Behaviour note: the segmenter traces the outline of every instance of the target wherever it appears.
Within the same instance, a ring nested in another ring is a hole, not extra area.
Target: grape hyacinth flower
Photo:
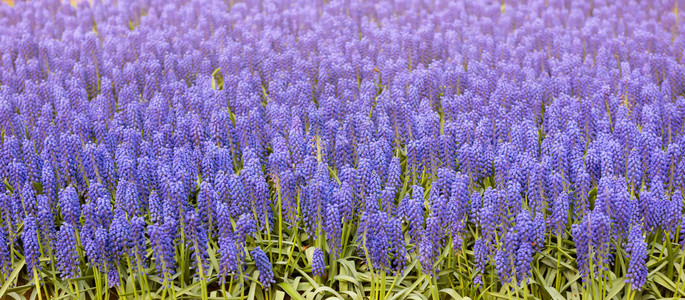
[[[410,235],[410,240],[413,245],[412,249],[415,249],[418,245],[420,240],[421,234],[423,228],[424,216],[424,205],[422,201],[406,196],[402,202],[400,207],[401,211],[402,219],[406,222],[409,229]]]
[[[35,218],[31,215],[27,215],[24,219],[24,229],[22,235],[22,241],[24,249],[24,254],[26,262],[27,269],[29,274],[33,274],[30,276],[38,276],[37,273],[40,269],[40,263],[39,259],[41,255],[39,243],[38,238],[37,226]]]
[[[572,224],[572,237],[576,245],[577,253],[577,262],[580,273],[585,284],[591,274],[598,275],[600,270],[606,269],[605,264],[609,261],[610,228],[609,218],[601,211],[595,209],[585,216],[581,224]],[[593,261],[593,268],[590,268],[590,261]]]
[[[632,289],[637,291],[641,290],[647,280],[648,272],[646,262],[648,255],[647,243],[645,241],[643,234],[642,226],[638,223],[631,226],[627,244],[626,245],[626,251],[628,254],[629,261],[626,276],[626,283],[630,283]]]
[[[63,223],[58,233],[58,236],[55,242],[56,245],[55,250],[55,254],[57,262],[57,267],[60,272],[60,277],[64,279],[72,279],[78,276],[80,263],[77,251],[77,243],[75,231],[71,223]]]
[[[326,241],[331,250],[331,254],[336,257],[340,254],[341,248],[342,225],[341,221],[342,221],[337,205],[328,204],[326,208],[326,213],[324,221],[324,230],[326,234]]]
[[[427,217],[426,223],[426,227],[423,231],[419,245],[419,261],[421,262],[422,272],[435,276],[438,271],[440,270],[434,269],[434,264],[439,254],[442,243],[444,233],[440,219],[435,216]]]
[[[219,262],[219,280],[221,284],[225,283],[226,278],[231,275],[228,274],[233,274],[241,270],[239,266],[242,259],[241,251],[239,249],[234,238],[234,235],[229,231],[228,231],[220,235],[219,240],[219,253],[220,257]]]
[[[540,247],[541,239],[538,234],[539,230],[535,231],[536,223],[542,223],[543,227],[545,222],[541,222],[537,217],[536,220],[531,220],[530,214],[524,209],[516,218],[516,223],[515,227],[519,244],[516,253],[515,265],[517,282],[522,282],[531,276],[531,265],[536,249]],[[544,226],[541,232],[542,232],[542,240],[544,240]]]
[[[568,194],[562,191],[554,200],[552,206],[552,210],[551,215],[549,221],[552,232],[556,235],[560,235],[563,234],[567,224],[569,207]]]
[[[81,214],[81,207],[79,202],[79,198],[74,187],[70,185],[63,190],[59,194],[59,203],[61,212],[63,217],[65,221],[71,223],[77,229],[80,225],[79,219]]]
[[[323,277],[325,274],[325,269],[324,254],[322,250],[318,248],[315,248],[313,253],[312,264],[312,273],[314,276],[318,276]]]
[[[239,245],[244,245],[246,242],[248,236],[254,236],[255,232],[257,232],[257,226],[255,221],[252,216],[253,215],[247,214],[241,215],[236,224],[236,239]]]
[[[261,248],[257,246],[251,252],[252,257],[254,261],[259,272],[259,280],[261,284],[264,288],[268,288],[275,283],[274,276],[272,269],[271,263],[266,255],[261,249]]]
[[[477,288],[483,284],[483,272],[485,271],[485,267],[488,261],[488,247],[484,238],[479,238],[475,240],[474,247],[473,252],[474,250],[475,262],[475,270],[476,274],[474,278],[474,283]]]
[[[0,226],[0,272],[2,272],[3,278],[6,281],[12,270],[12,257],[13,253],[10,253],[9,241],[9,237],[3,226]]]
[[[184,230],[187,247],[187,249],[192,251],[192,256],[193,266],[202,280],[204,280],[209,270],[209,259],[207,251],[207,246],[208,242],[207,231],[204,227],[197,213],[190,211],[186,213]]]
[[[150,236],[151,247],[153,251],[153,255],[155,259],[155,264],[158,272],[164,276],[164,286],[167,287],[170,285],[169,279],[174,273],[175,265],[176,263],[174,251],[173,238],[167,230],[168,223],[164,223],[162,224],[153,224],[148,227],[148,229]]]
[[[395,217],[389,216],[384,212],[376,212],[372,213],[364,213],[361,217],[360,224],[357,234],[357,239],[360,246],[357,250],[365,260],[372,265],[374,270],[391,270],[400,271],[404,267],[406,250],[404,240],[401,229],[401,223],[399,219]]]
[[[146,224],[144,218],[140,216],[135,216],[130,221],[130,235],[129,254],[136,266],[138,270],[145,270],[147,262],[146,257],[146,250],[147,250],[145,237],[146,231]]]

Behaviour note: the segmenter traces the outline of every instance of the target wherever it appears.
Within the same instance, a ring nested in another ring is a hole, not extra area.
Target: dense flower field
[[[75,5],[50,0],[0,5],[0,177],[0,298],[61,299],[328,299],[656,299],[685,297],[683,194],[685,190],[685,27],[680,0],[548,0],[496,1],[400,0],[396,1],[228,0],[96,0]]]

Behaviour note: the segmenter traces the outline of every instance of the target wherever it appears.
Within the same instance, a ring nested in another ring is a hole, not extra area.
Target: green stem
[[[129,256],[126,256],[128,268],[128,271],[130,275],[133,275],[132,268],[131,260]],[[134,299],[137,299],[137,295],[138,295],[137,291],[136,282],[134,281],[132,285],[133,287]],[[141,294],[141,296],[142,296],[144,297],[145,296]]]
[[[282,245],[283,226],[282,221],[282,214],[283,216],[282,207],[282,200],[281,193],[279,185],[277,185],[278,208],[279,212],[278,217],[279,228],[278,237],[278,246],[279,252],[278,257],[278,261],[281,261]]]
[[[39,277],[37,271],[37,270],[34,266],[33,271],[33,277],[37,292],[38,298],[40,300],[42,300],[42,297],[40,289],[40,284]],[[46,295],[47,297],[47,294]]]
[[[600,283],[601,299],[605,299],[606,285],[606,283],[605,276],[601,276],[600,279],[601,280]],[[601,273],[605,273],[604,271],[600,271]]]
[[[375,298],[375,287],[374,289],[375,283],[375,279],[373,273],[371,273],[370,276],[370,287],[369,298],[370,300],[374,300]]]
[[[385,294],[383,299],[389,299],[392,292],[392,290],[396,283],[398,279],[398,276],[395,275],[393,281],[391,285],[390,290],[388,290],[387,294]]]
[[[228,292],[230,296],[232,296],[233,284],[233,282],[234,276],[231,276],[229,282],[229,287]]]
[[[105,278],[105,283],[103,291],[105,294],[105,299],[109,299],[109,283]],[[107,267],[105,270],[105,274],[107,274]]]
[[[202,281],[201,286],[202,298],[203,300],[207,300],[208,298],[207,284],[206,280],[202,279],[200,280]]]
[[[150,291],[148,281],[147,275],[142,266],[138,264],[136,264],[137,266],[138,272],[141,279],[141,288],[142,288],[145,295],[150,295]],[[137,253],[135,257],[138,257]],[[141,298],[145,300],[145,297]]]
[[[658,231],[654,236],[654,238],[652,242],[652,246],[650,252],[649,257],[652,257],[653,255],[653,253],[655,249],[656,241],[658,237]]]
[[[93,268],[94,272],[93,272],[96,288],[96,294],[97,294],[96,298],[98,299],[102,299],[102,290],[100,274],[99,269],[96,267]]]
[[[184,238],[184,234],[182,230],[181,233],[181,238],[178,247],[177,246],[175,250],[176,252],[176,256],[178,259],[178,266],[180,271],[179,278],[181,283],[181,287],[185,287],[185,274],[187,273],[185,270],[185,255]]]
[[[352,226],[349,221],[342,225],[344,226],[343,227],[342,234],[343,234],[342,238],[341,249],[342,254],[344,255],[346,248],[347,250],[347,245],[349,238],[350,231]]]
[[[50,299],[51,297],[49,296],[48,287],[47,289],[47,284],[43,284],[42,286],[43,290],[44,293],[47,298]],[[40,295],[40,288],[38,288],[37,291],[38,291],[38,295]],[[55,293],[56,291],[56,286],[55,288]]]
[[[464,295],[466,294],[466,290],[465,289],[462,271],[461,261],[460,257],[461,257],[460,253],[457,253],[456,259],[459,270],[459,281],[462,295]],[[462,247],[463,249],[463,246]]]
[[[301,251],[303,247],[302,246],[301,241],[299,237],[299,234],[297,234],[297,226],[296,228],[295,241],[297,242],[297,246]],[[290,256],[292,256],[292,251],[294,251],[294,246],[293,246],[289,255]],[[286,268],[286,272],[285,274],[287,277],[288,273],[288,268]],[[302,252],[300,252],[299,251],[298,256],[302,254]],[[289,266],[291,266],[290,262],[288,265]],[[293,265],[291,269],[295,267]],[[290,261],[290,259],[288,260]]]
[[[385,295],[386,279],[386,271],[384,270],[381,271],[381,276],[379,280],[380,286],[379,293],[379,297]]]
[[[71,279],[67,279],[67,284],[69,289],[72,294],[75,294],[78,298],[78,295],[76,295],[74,289],[72,285]]]
[[[685,265],[685,251],[681,251],[681,258],[680,265],[680,269],[683,269],[683,265]],[[677,281],[676,282],[676,283],[679,287],[681,284],[680,284],[682,273],[683,272],[679,272]],[[683,286],[684,290],[685,288],[685,283]],[[678,289],[679,294],[680,293],[680,289]]]
[[[519,287],[517,284],[515,292],[516,298],[517,299],[519,299]]]
[[[556,274],[555,287],[557,291],[562,292],[560,291],[561,279],[560,269],[561,251],[561,233],[557,231],[557,259]]]
[[[432,289],[433,293],[433,299],[435,300],[439,300],[438,287],[437,280],[434,276],[432,285],[433,285]]]
[[[272,263],[274,261],[273,258],[273,254],[271,250],[272,245],[272,241],[271,236],[270,238],[271,233],[268,220],[268,216],[266,212],[264,212],[264,216],[266,229],[266,233],[265,234],[268,241],[268,243],[266,248],[268,251],[269,255],[269,259]]]
[[[447,264],[447,269],[451,268],[452,264],[452,252],[454,243],[453,241],[454,237],[452,237],[449,242],[450,251],[448,251]]]
[[[247,284],[245,282],[245,280],[244,275],[241,270],[240,274],[241,278],[241,289],[240,287],[241,293],[241,299],[244,299],[244,294],[245,288],[243,288],[243,285]]]
[[[631,287],[629,294],[628,300],[633,300],[635,296],[637,291],[632,291],[632,289]]]
[[[295,244],[293,243],[291,243],[290,249],[288,254],[288,258],[284,274],[286,277],[289,273],[289,269],[291,265],[292,255],[294,251],[295,247]],[[298,234],[298,225],[296,224],[294,224],[293,233],[292,231],[293,242],[295,241],[295,236],[299,235]]]
[[[163,287],[162,292],[161,299],[164,300],[166,298],[167,288],[168,287]]]
[[[52,259],[53,257],[53,262],[51,264],[52,278],[54,282],[57,282],[57,280],[55,268],[54,256],[52,252],[52,249],[48,248],[49,255]],[[58,287],[54,286],[53,291],[53,298],[58,298],[57,292],[57,288]]]
[[[171,286],[168,288],[172,291],[171,292],[170,294],[172,295],[173,299],[177,299],[175,292],[175,290],[173,286]]]

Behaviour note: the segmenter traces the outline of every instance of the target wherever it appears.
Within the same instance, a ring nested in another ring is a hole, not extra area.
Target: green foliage
[[[179,261],[169,289],[162,288],[163,279],[156,273],[151,251],[147,253],[151,266],[144,270],[147,275],[132,274],[126,261],[120,263],[121,285],[117,287],[107,286],[104,274],[87,267],[81,261],[81,277],[66,281],[59,278],[59,274],[52,267],[54,257],[42,257],[44,268],[40,271],[41,287],[36,289],[32,274],[27,274],[20,252],[15,249],[16,259],[11,274],[3,280],[0,295],[4,299],[63,299],[111,299],[117,297],[124,299],[338,299],[570,299],[629,299],[634,294],[632,299],[677,299],[685,297],[685,279],[683,268],[685,253],[679,245],[659,236],[649,236],[648,240],[654,248],[649,257],[648,265],[650,273],[644,290],[632,293],[624,278],[627,262],[619,241],[614,241],[617,247],[616,262],[606,273],[606,280],[598,279],[583,287],[574,259],[576,250],[568,231],[558,241],[556,236],[549,236],[545,247],[534,256],[533,275],[525,285],[501,284],[493,266],[489,265],[485,271],[483,287],[474,287],[472,279],[474,275],[473,235],[476,231],[472,223],[464,238],[464,248],[461,252],[447,247],[436,262],[436,268],[440,270],[436,278],[421,272],[416,253],[410,252],[407,257],[408,263],[405,269],[397,274],[380,272],[372,273],[358,254],[354,228],[344,231],[349,233],[340,258],[334,260],[327,255],[327,274],[322,278],[311,276],[311,253],[314,240],[301,230],[291,231],[288,223],[283,220],[284,227],[281,231],[275,230],[268,236],[264,235],[248,240],[248,251],[259,245],[271,259],[277,284],[267,290],[262,288],[258,280],[258,270],[249,258],[246,263],[245,271],[221,286],[216,280],[218,267],[217,246],[213,241],[209,243],[210,260],[207,281],[203,283],[188,264],[191,260],[186,248],[179,244],[177,250]],[[355,219],[344,225],[353,226]],[[405,231],[405,238],[409,242],[409,233]],[[203,286],[207,286],[207,292],[203,295]]]

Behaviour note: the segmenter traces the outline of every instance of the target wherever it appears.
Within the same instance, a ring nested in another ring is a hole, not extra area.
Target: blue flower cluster
[[[139,271],[151,266],[166,285],[174,281],[180,246],[190,255],[191,268],[202,280],[214,273],[222,283],[255,262],[263,287],[276,283],[264,238],[301,230],[306,245],[317,245],[311,272],[324,276],[326,256],[350,255],[346,247],[354,244],[357,256],[372,270],[402,272],[410,260],[419,260],[422,272],[438,276],[446,249],[475,264],[477,284],[489,270],[496,270],[502,282],[523,282],[530,277],[533,259],[554,235],[575,242],[577,266],[585,281],[613,265],[617,246],[625,245],[630,260],[627,277],[634,289],[640,289],[647,278],[644,236],[662,235],[679,242],[684,218],[681,192],[685,187],[685,29],[675,1],[564,1],[558,0],[500,1],[309,1],[107,0],[83,1],[76,6],[53,0],[0,5],[0,265],[0,271],[8,277],[17,251],[23,255],[29,275],[43,267],[44,258],[55,261],[61,278],[76,278],[88,267],[106,272],[109,286],[118,286],[127,260]],[[218,270],[212,270],[210,253],[218,255]]]

